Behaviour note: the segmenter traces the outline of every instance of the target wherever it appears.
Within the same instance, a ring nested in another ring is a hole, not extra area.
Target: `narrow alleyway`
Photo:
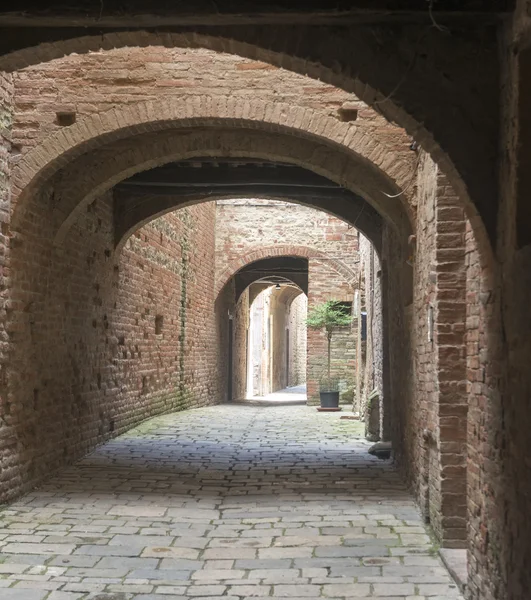
[[[462,597],[437,555],[413,501],[390,464],[367,455],[368,443],[361,438],[361,424],[306,407],[257,407],[221,405],[158,417],[110,442],[0,513],[0,597],[4,600],[175,600],[183,598],[235,599],[259,596],[301,598],[376,598],[390,600],[439,600]]]
[[[307,397],[306,384],[296,386],[288,387],[263,396],[252,396],[243,401],[245,404],[254,404],[258,406],[274,405],[278,406],[299,405],[305,405],[307,402]]]

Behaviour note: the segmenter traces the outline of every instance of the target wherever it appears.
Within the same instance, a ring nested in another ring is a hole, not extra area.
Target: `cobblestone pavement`
[[[175,600],[183,598],[232,600],[262,596],[297,599],[376,598],[380,600],[441,600],[462,598],[436,554],[413,501],[390,464],[367,455],[368,444],[360,438],[361,425],[356,421],[340,419],[338,414],[321,414],[308,407],[255,407],[222,405],[159,417],[110,442],[0,513],[0,599],[7,600]]]

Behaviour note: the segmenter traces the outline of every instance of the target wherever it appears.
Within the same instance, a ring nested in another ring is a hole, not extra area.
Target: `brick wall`
[[[444,175],[438,171],[437,184],[437,226],[436,233],[437,301],[435,328],[438,370],[439,457],[441,485],[440,538],[444,546],[450,548],[465,548],[467,532],[466,472],[467,464],[467,430],[468,400],[467,396],[466,305],[467,283],[465,241],[467,220],[462,203]],[[435,524],[440,520],[434,519]]]
[[[437,344],[435,326],[437,307],[437,192],[437,169],[429,156],[422,154],[417,181],[418,217],[416,248],[414,252],[415,272],[415,287],[414,306],[416,347],[415,356],[416,400],[414,428],[416,428],[415,459],[418,471],[416,483],[423,513],[433,524],[438,535],[441,533],[439,519],[441,500],[439,456],[438,383],[437,374],[438,368]]]
[[[11,457],[14,448],[13,442],[6,434],[9,430],[9,424],[7,390],[7,369],[9,354],[9,337],[6,327],[6,323],[8,311],[9,275],[8,255],[9,247],[8,227],[10,211],[10,175],[9,154],[11,147],[11,137],[13,88],[11,75],[0,73],[0,460],[2,464],[2,478],[12,482],[18,475],[16,471],[16,463]]]
[[[217,201],[216,254],[216,274],[217,280],[228,272],[234,274],[235,270],[241,267],[241,260],[258,250],[265,249],[265,254],[275,246],[292,247],[295,255],[305,255],[300,252],[295,253],[297,248],[307,249],[306,255],[316,255],[321,254],[322,258],[346,267],[350,272],[348,276],[354,276],[358,268],[358,232],[347,223],[324,212],[296,204],[271,200],[249,199],[250,200]]]
[[[184,209],[145,226],[132,237],[119,257],[112,256],[111,202],[108,196],[94,202],[75,226],[62,249],[52,247],[46,216],[46,205],[54,190],[48,190],[46,200],[36,199],[28,213],[22,234],[13,238],[11,251],[12,285],[8,331],[12,342],[8,375],[8,401],[5,405],[3,438],[8,442],[0,494],[3,501],[34,485],[52,471],[89,451],[94,445],[125,430],[145,418],[164,412],[208,404],[218,400],[218,344],[214,303],[214,238],[215,208],[212,203]]]
[[[404,395],[400,401],[404,404],[400,415],[394,414],[408,431],[404,441],[396,436],[397,454],[417,492],[425,515],[430,521],[437,536],[445,547],[457,548],[466,546],[466,432],[467,428],[466,355],[466,282],[465,239],[466,219],[463,208],[447,180],[428,155],[421,153],[417,181],[418,218],[414,254],[415,272],[413,313],[405,307],[403,319],[411,319],[411,332],[414,349],[412,371],[404,366],[405,372],[409,374],[408,381],[401,384],[412,391],[409,400]],[[392,370],[393,393],[400,396],[395,382],[403,381],[403,375]],[[396,342],[390,334],[391,353],[398,358],[395,349]],[[396,314],[394,328],[402,321]]]
[[[336,115],[339,108],[348,101],[350,107],[358,109],[357,125],[366,132],[383,136],[380,140],[408,158],[408,138],[402,130],[392,126],[380,115],[350,93],[338,88],[274,66],[228,54],[203,49],[149,48],[128,48],[70,56],[18,71],[15,75],[15,86],[17,107],[14,130],[14,140],[25,152],[39,141],[61,128],[57,118],[57,112],[76,112],[78,121],[84,116],[116,107],[148,100],[187,96],[218,96],[239,95],[245,97],[253,96],[310,108],[318,108],[326,113]]]
[[[467,450],[468,559],[470,599],[501,597],[504,581],[502,573],[503,550],[502,541],[504,497],[511,487],[504,485],[500,470],[504,420],[500,399],[502,388],[500,378],[500,358],[493,343],[500,337],[496,334],[500,326],[497,313],[499,296],[494,280],[494,272],[489,262],[487,253],[481,253],[472,223],[467,220],[466,237],[467,291],[466,314],[468,421]]]
[[[414,311],[412,303],[406,303],[404,290],[408,284],[405,280],[405,255],[403,245],[392,228],[386,226],[383,231],[382,242],[382,289],[384,340],[388,345],[383,377],[384,397],[384,405],[389,415],[389,428],[388,437],[392,441],[396,463],[410,484],[417,485],[419,474],[418,467],[418,449],[420,432],[418,419],[420,414],[415,402],[414,339]]]
[[[531,78],[529,39],[531,25],[528,0],[518,0],[513,21],[507,23],[501,35],[501,91],[502,117],[500,129],[498,239],[495,258],[484,237],[479,218],[471,219],[471,226],[467,231],[467,348],[469,357],[467,375],[470,402],[469,411],[468,446],[469,566],[469,595],[472,600],[497,599],[523,600],[528,597],[531,584],[531,525],[528,516],[531,510],[531,464],[527,459],[529,446],[531,379],[529,360],[531,353],[531,314],[528,306],[531,293],[531,246],[520,239],[520,233],[529,236],[529,153],[531,138],[528,101]]]

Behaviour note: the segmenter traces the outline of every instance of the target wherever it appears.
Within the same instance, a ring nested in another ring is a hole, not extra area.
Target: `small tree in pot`
[[[339,404],[339,380],[331,378],[331,344],[334,331],[339,327],[345,327],[351,324],[352,320],[352,316],[345,311],[344,307],[339,301],[333,300],[329,300],[312,308],[306,320],[307,326],[313,329],[322,329],[326,332],[328,345],[327,366],[327,376],[320,381],[320,397],[321,407],[326,408],[337,408]]]

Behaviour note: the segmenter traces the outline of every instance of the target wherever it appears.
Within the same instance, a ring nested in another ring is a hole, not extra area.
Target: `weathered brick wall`
[[[305,248],[325,254],[330,261],[346,266],[354,276],[358,268],[358,232],[347,223],[324,212],[296,204],[278,201],[255,199],[218,201],[217,206],[216,251],[216,273],[218,279],[228,272],[234,273],[235,269],[239,268],[239,261],[257,250],[272,248],[276,245],[284,247]]]
[[[52,247],[46,216],[46,201],[35,199],[20,235],[12,239],[11,259],[12,283],[8,329],[11,341],[8,380],[9,393],[4,416],[9,454],[0,494],[5,500],[32,486],[55,469],[87,452],[96,444],[155,414],[217,402],[218,392],[216,324],[214,306],[214,238],[215,208],[212,203],[185,209],[155,221],[139,230],[130,240],[116,261],[112,253],[111,198],[105,197],[93,203],[76,225],[61,250]]]
[[[204,49],[128,48],[66,57],[19,71],[15,74],[15,82],[17,109],[14,130],[14,140],[25,152],[39,141],[59,128],[56,112],[76,112],[78,118],[115,107],[142,101],[180,96],[217,96],[234,95],[253,96],[322,110],[336,116],[338,108],[348,101],[350,107],[358,109],[357,125],[368,132],[378,130],[383,142],[394,147],[398,153],[408,158],[408,138],[402,130],[392,126],[379,114],[351,94],[333,86],[263,63]]]
[[[397,453],[404,465],[408,462],[409,476],[419,497],[424,513],[431,523],[437,536],[445,547],[466,547],[466,439],[467,417],[466,374],[466,284],[465,239],[466,218],[463,207],[447,180],[428,155],[421,153],[417,181],[418,216],[415,253],[414,306],[412,317],[413,369],[408,387],[414,382],[415,388],[408,404],[404,404],[402,419],[408,433],[404,441],[398,440]],[[401,375],[393,371],[393,383]],[[392,353],[395,344],[390,335]]]
[[[531,585],[531,520],[531,464],[528,459],[529,447],[531,380],[531,312],[528,307],[531,294],[531,257],[529,209],[529,162],[531,143],[531,126],[528,101],[531,82],[530,46],[531,22],[528,0],[518,0],[513,22],[507,23],[502,35],[501,100],[502,104],[498,238],[495,261],[476,219],[472,221],[473,231],[467,231],[468,270],[467,291],[467,342],[469,357],[467,378],[470,395],[468,442],[469,567],[469,595],[472,600],[494,599],[523,600],[528,598]]]
[[[419,430],[418,411],[415,405],[414,368],[413,360],[414,312],[412,304],[406,304],[404,297],[404,264],[405,258],[402,245],[393,229],[385,226],[382,238],[382,283],[384,312],[384,325],[388,347],[388,351],[384,368],[384,405],[389,415],[389,431],[387,435],[393,443],[394,456],[398,465],[408,481],[412,483],[417,482],[418,474],[416,464]]]
[[[441,486],[441,502],[439,519],[433,521],[440,522],[440,539],[446,548],[465,548],[467,533],[466,473],[467,465],[467,428],[468,406],[467,390],[466,305],[467,281],[465,248],[467,219],[463,205],[446,177],[439,171],[437,175],[437,219],[436,242],[437,286],[437,302],[435,326],[438,372],[439,455]]]
[[[418,219],[416,246],[417,250],[414,254],[415,268],[414,323],[416,346],[415,352],[416,404],[413,409],[415,435],[414,456],[417,472],[415,481],[424,514],[433,524],[439,535],[440,531],[438,519],[441,501],[439,457],[438,452],[438,385],[437,376],[438,362],[435,326],[437,306],[437,268],[436,264],[437,202],[437,169],[430,157],[422,153],[420,161],[417,181]]]
[[[501,409],[500,396],[503,389],[501,385],[500,357],[496,351],[496,344],[499,340],[500,325],[498,319],[499,299],[490,258],[486,252],[482,253],[471,222],[467,220],[466,237],[466,299],[467,386],[468,408],[467,457],[467,477],[469,594],[472,599],[503,597],[504,576],[501,571],[504,554],[501,532],[504,520],[501,515],[506,504],[502,500],[511,486],[504,485],[501,475],[502,463],[500,459],[503,441],[503,413]]]
[[[296,386],[306,383],[306,364],[307,342],[306,320],[307,312],[307,299],[306,295],[301,293],[292,301],[289,307],[289,329],[290,333],[289,346],[289,353],[290,359],[289,364],[290,368],[288,376],[288,386]]]

